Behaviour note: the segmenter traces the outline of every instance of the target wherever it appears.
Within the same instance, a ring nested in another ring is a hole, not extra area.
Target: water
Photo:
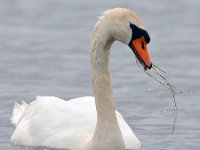
[[[111,55],[111,67],[113,79],[113,85],[117,108],[123,115],[141,141],[144,150],[195,150],[200,149],[200,120],[199,116],[200,112],[200,103],[199,98],[200,80],[200,48],[200,22],[199,17],[200,11],[199,7],[200,1],[196,0],[191,1],[183,0],[174,1],[170,0],[161,1],[151,0],[135,1],[137,0],[101,1],[85,0],[84,2],[76,0],[70,0],[66,1],[62,0],[14,0],[0,0],[0,96],[0,148],[10,150],[23,148],[11,146],[9,141],[14,128],[10,123],[10,118],[14,102],[20,100],[33,101],[36,95],[53,95],[61,98],[66,99],[87,95],[92,95],[90,76],[90,68],[88,50],[90,33],[99,13],[109,8],[118,7],[127,7],[136,11],[143,21],[151,37],[151,41],[148,47],[153,62],[171,73],[167,78],[179,89],[185,89],[191,92],[187,92],[176,96],[178,108],[178,117],[174,134],[172,134],[173,120],[173,100],[170,92],[160,86],[141,71],[135,62],[135,58],[130,50],[127,46],[120,43],[115,43],[112,48]]]

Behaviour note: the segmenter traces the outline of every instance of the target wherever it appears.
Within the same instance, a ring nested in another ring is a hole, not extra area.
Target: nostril
[[[142,49],[145,50],[144,42],[142,40],[141,45]]]

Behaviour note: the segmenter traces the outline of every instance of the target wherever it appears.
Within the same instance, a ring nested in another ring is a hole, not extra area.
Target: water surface
[[[175,85],[177,89],[185,89],[189,91],[182,94],[177,95],[178,114],[178,118],[174,134],[171,133],[173,124],[173,100],[170,93],[151,79],[136,65],[134,56],[128,46],[119,43],[115,43],[111,51],[111,68],[113,79],[113,85],[117,107],[141,141],[144,150],[196,150],[200,149],[199,139],[200,141],[200,103],[199,99],[200,95],[200,58],[200,27],[199,10],[200,1],[196,0],[191,1],[185,0],[178,0],[174,1],[168,0],[163,1],[149,0],[138,1],[136,0],[103,1],[84,0],[86,1],[70,0],[66,1],[62,0],[0,0],[0,96],[0,148],[9,150],[18,149],[22,150],[26,148],[11,146],[9,141],[15,127],[10,124],[10,118],[14,102],[18,100],[25,100],[30,103],[38,95],[53,95],[67,100],[71,98],[87,95],[92,95],[90,77],[89,50],[89,41],[91,30],[99,15],[103,11],[109,8],[118,7],[127,7],[136,11],[143,21],[151,37],[151,42],[148,47],[152,61],[171,73],[168,77],[171,83]]]

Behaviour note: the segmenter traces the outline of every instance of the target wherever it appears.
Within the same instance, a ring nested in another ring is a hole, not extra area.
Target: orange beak
[[[147,49],[147,44],[145,40],[145,38],[146,37],[142,36],[139,38],[135,39],[129,43],[129,45],[135,54],[140,63],[143,65],[144,69],[144,70],[151,69],[152,65]]]

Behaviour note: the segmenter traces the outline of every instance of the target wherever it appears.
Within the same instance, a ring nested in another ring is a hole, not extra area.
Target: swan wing
[[[94,98],[92,97],[82,97],[74,99],[67,101],[60,99],[56,97],[37,97],[35,101],[31,102],[19,119],[17,124],[16,129],[13,134],[11,139],[12,143],[21,145],[38,146],[43,146],[61,148],[76,148],[79,144],[81,145],[90,140],[93,134],[96,123],[96,114]]]

